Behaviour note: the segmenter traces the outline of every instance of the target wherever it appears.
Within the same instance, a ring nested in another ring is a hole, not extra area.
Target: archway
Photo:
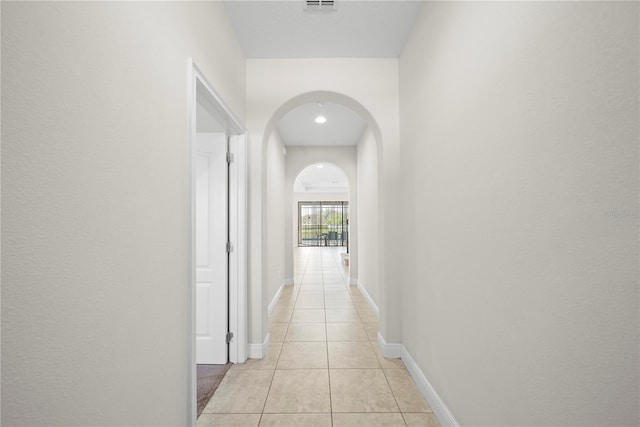
[[[264,183],[267,144],[273,137],[279,119],[291,109],[304,103],[323,101],[340,103],[359,113],[366,121],[374,156],[379,160],[375,168],[378,179],[377,193],[379,203],[375,211],[379,212],[377,220],[379,226],[369,236],[381,253],[370,270],[380,281],[379,289],[380,327],[382,336],[389,342],[401,342],[401,294],[397,285],[402,279],[403,252],[401,236],[397,229],[403,217],[401,195],[404,191],[399,187],[400,169],[399,115],[396,80],[397,68],[390,63],[312,60],[314,61],[257,61],[251,64],[247,77],[247,122],[251,152],[249,176],[250,220],[250,306],[252,315],[249,320],[252,346],[258,354],[263,354],[269,339],[267,308],[275,295],[267,290],[268,282],[266,278],[268,242],[265,238],[267,227],[264,212],[267,200],[271,198]],[[346,68],[344,73],[337,66]]]
[[[343,169],[331,162],[320,162],[306,166],[296,174],[292,189],[292,204],[290,208],[291,220],[288,225],[292,238],[288,243],[294,248],[294,254],[296,247],[339,247],[344,259],[349,251],[349,239],[358,239],[349,233],[350,206],[354,205],[355,199],[351,199],[351,195],[355,195],[350,185],[349,179]],[[290,169],[299,169],[298,165],[293,165]],[[296,273],[294,264],[294,279]]]
[[[340,104],[354,111],[362,118],[366,125],[366,133],[375,151],[375,171],[377,175],[382,175],[383,165],[381,132],[377,122],[367,109],[354,99],[338,93],[325,91],[317,91],[299,95],[282,104],[273,114],[267,124],[263,136],[263,161],[262,166],[266,176],[271,176],[269,169],[274,167],[273,159],[268,159],[269,144],[274,144],[279,137],[276,129],[279,122],[288,112],[302,105],[320,101]],[[358,207],[357,184],[357,153],[353,164],[353,179],[349,179],[351,204],[350,205],[350,233],[351,271],[349,282],[354,285],[358,283],[359,266],[358,259],[358,232],[357,211]],[[284,283],[293,284],[293,216],[291,211],[285,221],[285,252]],[[383,277],[384,264],[378,261],[384,256],[383,236],[376,227],[375,231],[369,233],[370,245],[376,248],[375,261],[370,262],[371,276]],[[298,170],[287,172],[287,179],[285,188],[293,188],[293,180],[302,169],[311,164],[321,162],[328,162],[337,163],[335,158],[324,156],[318,152],[318,156],[305,164],[298,164]],[[269,264],[273,258],[270,235],[273,236],[273,226],[263,227],[262,243],[262,250],[263,258]],[[375,188],[368,191],[376,194],[375,207],[370,206],[375,212],[376,222],[382,222],[382,200],[382,187],[376,178]],[[264,181],[263,190],[265,211],[269,211],[268,206],[271,197],[268,184]],[[264,265],[264,276],[273,282],[273,274],[269,273],[273,264]],[[293,206],[293,191],[285,201],[285,206]],[[290,150],[283,145],[283,150],[289,163]]]

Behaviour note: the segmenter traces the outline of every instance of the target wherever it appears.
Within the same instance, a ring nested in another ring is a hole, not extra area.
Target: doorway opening
[[[356,188],[352,183],[355,179],[357,162],[355,147],[289,147],[287,159],[289,176],[293,181],[291,196],[292,209],[287,210],[292,214],[286,218],[291,225],[286,228],[292,233],[291,248],[294,254],[299,252],[294,248],[309,247],[332,247],[339,248],[344,265],[349,265],[350,248],[355,224],[350,222],[350,217],[357,214],[355,204],[356,198],[354,192]],[[293,270],[293,279],[297,274]]]
[[[304,202],[300,201],[298,204],[298,246],[348,246],[349,202],[343,201],[312,201]]]
[[[334,251],[331,247],[299,247],[298,201],[310,201],[312,197],[320,201],[349,201],[348,253],[339,252],[342,267],[348,267],[347,284],[369,289],[380,302],[379,294],[386,296],[384,264],[385,233],[378,223],[383,221],[382,187],[377,176],[383,177],[382,133],[375,118],[366,107],[353,98],[337,92],[323,91],[312,91],[293,96],[281,104],[274,102],[274,112],[263,131],[261,166],[269,177],[272,172],[279,180],[273,180],[275,191],[282,193],[282,182],[285,183],[284,203],[277,204],[284,207],[284,227],[280,226],[281,213],[271,217],[278,220],[278,231],[270,226],[271,222],[262,220],[261,253],[263,259],[269,259],[265,267],[256,272],[256,277],[269,284],[273,284],[273,288],[265,287],[269,299],[274,296],[268,307],[269,314],[278,302],[280,284],[298,284],[302,279],[299,267],[300,255],[313,251]],[[340,168],[348,178],[340,191],[344,198],[335,197],[336,187],[334,180],[322,180],[322,185],[303,185],[304,191],[297,187],[299,173],[306,169],[318,173],[327,169],[330,164]],[[256,202],[267,210],[283,197],[275,197],[268,179]],[[271,154],[280,151],[283,157],[273,163]],[[280,228],[284,229],[284,244],[279,242]],[[282,271],[281,250],[284,246],[284,275]],[[281,176],[282,164],[284,162],[284,177]],[[268,317],[262,316],[263,326]],[[361,263],[365,270],[360,274]],[[316,121],[321,116],[327,120]],[[350,132],[344,131],[347,124]],[[344,252],[343,247],[334,247]]]
[[[189,312],[191,316],[189,337],[191,349],[189,358],[190,382],[189,404],[192,410],[187,424],[195,425],[199,413],[219,382],[212,380],[211,376],[225,375],[228,363],[243,363],[246,359],[246,211],[246,132],[195,64],[190,60],[189,112],[191,189],[191,279]]]

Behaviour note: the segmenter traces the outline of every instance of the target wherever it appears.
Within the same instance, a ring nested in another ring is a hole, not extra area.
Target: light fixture
[[[317,114],[314,121],[318,124],[323,124],[327,122],[326,118],[323,114],[324,101],[317,101]]]

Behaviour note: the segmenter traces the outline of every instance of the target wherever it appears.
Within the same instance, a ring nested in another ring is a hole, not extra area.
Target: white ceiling
[[[308,12],[305,0],[225,0],[225,8],[247,58],[395,58],[399,56],[422,5],[423,1],[385,0],[335,0],[335,10],[326,12]],[[296,108],[287,113],[276,126],[285,144],[291,146],[335,146],[356,145],[364,132],[366,125],[363,119],[350,109],[338,104],[324,103],[322,113],[327,119],[326,124],[318,124],[313,121],[319,113],[318,103],[310,103]],[[327,163],[324,168],[310,167],[304,170],[296,181],[295,191],[328,192],[348,192],[348,181],[341,169]]]
[[[335,10],[330,12],[313,12],[305,11],[305,0],[264,1],[225,0],[225,7],[245,54],[249,58],[338,58],[342,57],[365,58],[398,57],[400,54],[417,15],[422,5],[421,1],[407,1],[401,0],[389,1],[371,0],[367,1],[335,0]]]
[[[332,164],[326,163],[320,163],[306,168],[299,174],[294,183],[294,192],[307,192],[340,193],[345,193],[349,191],[348,179],[342,169]]]
[[[304,104],[289,111],[276,126],[285,145],[296,146],[341,146],[356,145],[361,137],[366,125],[363,119],[351,109],[335,103],[324,102],[320,105],[316,103]],[[314,121],[319,114],[323,116],[328,120],[323,124],[319,124]]]

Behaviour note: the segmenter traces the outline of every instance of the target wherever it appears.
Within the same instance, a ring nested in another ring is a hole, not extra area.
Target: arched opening
[[[382,140],[380,128],[376,120],[373,116],[361,103],[350,97],[336,92],[326,91],[315,91],[304,93],[292,98],[280,106],[274,113],[268,122],[263,134],[263,145],[265,147],[280,120],[291,110],[304,104],[315,103],[321,100],[324,102],[330,102],[342,105],[350,109],[360,116],[366,123],[373,133],[380,152],[382,147]]]
[[[344,171],[338,166],[329,162],[320,162],[307,166],[296,175],[293,185],[291,219],[291,231],[293,238],[291,242],[293,246],[295,259],[296,248],[315,247],[330,247],[339,250],[344,263],[348,265],[349,241],[350,236],[349,226],[350,198],[349,179]],[[294,279],[300,276],[295,269],[294,261]]]
[[[294,248],[298,247],[299,241],[298,231],[299,221],[295,221],[298,207],[294,189],[296,177],[306,168],[322,163],[334,165],[343,170],[348,178],[349,196],[349,227],[346,233],[349,245],[349,271],[345,281],[352,285],[363,283],[369,290],[371,303],[378,304],[383,293],[378,284],[378,278],[383,277],[383,264],[379,261],[383,254],[383,238],[379,224],[382,220],[382,192],[378,177],[382,175],[383,166],[381,133],[377,122],[365,107],[350,97],[334,92],[319,91],[302,94],[291,99],[279,107],[268,122],[263,137],[263,166],[266,178],[263,183],[264,224],[262,237],[263,273],[270,313],[278,296],[278,286],[295,283],[294,264]],[[337,104],[358,117],[362,124],[362,128],[350,146],[344,147],[332,145],[333,140],[326,145],[305,144],[292,144],[283,133],[281,122],[290,112],[305,106],[312,108],[317,104]],[[331,234],[332,240],[322,231],[308,241],[323,245],[342,243],[342,235]],[[367,212],[366,248],[361,248],[359,222],[365,223],[358,207],[366,200]],[[366,282],[361,275],[360,264],[366,265]],[[366,170],[367,178],[358,181],[358,174]],[[284,209],[280,208],[277,201],[284,200]],[[285,242],[281,247],[279,241]],[[282,261],[280,257],[284,250]]]

